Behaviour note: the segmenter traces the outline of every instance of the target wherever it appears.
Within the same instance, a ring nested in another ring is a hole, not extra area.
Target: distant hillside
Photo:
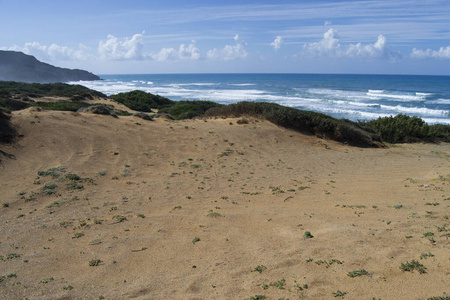
[[[41,62],[31,55],[27,55],[21,52],[9,51],[0,51],[0,81],[14,81],[23,82],[42,83],[61,82],[85,80],[100,80],[100,77],[89,72],[83,70],[62,68],[53,66],[49,64]]]

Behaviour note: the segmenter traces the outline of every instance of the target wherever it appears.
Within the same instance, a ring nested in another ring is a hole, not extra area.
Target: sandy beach
[[[371,299],[425,299],[450,293],[450,144],[400,144],[382,148],[358,148],[284,129],[264,120],[235,118],[174,121],[160,118],[150,122],[131,116],[115,118],[84,113],[48,111],[31,108],[12,113],[12,122],[22,136],[14,147],[3,147],[14,159],[4,158],[0,167],[1,212],[0,241],[1,268],[0,299],[252,299]]]

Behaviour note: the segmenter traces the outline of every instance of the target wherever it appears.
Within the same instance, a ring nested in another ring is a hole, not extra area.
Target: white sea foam
[[[170,84],[170,86],[210,86],[219,85],[219,83],[178,83],[174,84]]]
[[[257,84],[249,83],[243,83],[241,84],[229,84],[229,86],[253,86]]]
[[[386,92],[383,90],[370,90],[369,88],[368,93],[379,94]]]
[[[450,125],[450,119],[433,118],[422,118],[426,123],[431,124],[446,124]]]
[[[435,94],[429,93],[416,92],[416,95],[419,96],[425,96],[425,97],[429,96],[433,96]]]
[[[435,100],[427,101],[427,103],[432,104],[442,104],[447,105],[445,104],[450,104],[450,99],[439,99]],[[450,107],[449,108],[450,110]]]
[[[367,95],[373,99],[380,99],[384,98],[390,100],[400,101],[404,102],[417,101],[422,101],[426,99],[426,96],[422,95],[401,94],[386,93],[378,93],[368,92]]]
[[[401,105],[396,106],[380,105],[381,108],[388,111],[394,111],[402,113],[415,114],[423,115],[438,116],[444,116],[448,115],[449,112],[444,110],[438,110],[425,108],[413,107],[409,107],[399,106]]]

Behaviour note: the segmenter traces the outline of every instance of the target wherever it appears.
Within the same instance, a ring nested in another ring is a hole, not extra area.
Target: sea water
[[[295,108],[323,113],[338,118],[346,118],[354,121],[375,119],[379,117],[393,116],[400,114],[420,117],[429,124],[450,124],[450,76],[371,75],[285,74],[139,74],[137,75],[101,75],[102,81],[85,81],[72,83],[80,84],[109,95],[135,90],[139,90],[163,96],[173,100],[208,100],[223,104],[228,104],[243,101],[269,102]]]

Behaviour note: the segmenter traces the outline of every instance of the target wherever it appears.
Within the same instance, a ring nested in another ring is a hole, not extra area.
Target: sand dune
[[[262,120],[252,120],[247,124],[237,124],[237,119],[215,119],[176,121],[158,119],[152,122],[133,117],[116,118],[83,113],[41,111],[34,108],[13,113],[12,121],[23,135],[15,147],[3,147],[6,152],[14,155],[16,159],[4,159],[0,168],[1,208],[0,244],[1,268],[0,299],[151,299],[243,299],[263,295],[268,299],[334,299],[341,292],[345,299],[425,299],[450,293],[450,220],[450,144],[418,144],[400,145],[383,149],[365,149],[352,147],[287,130]],[[426,273],[402,271],[400,265],[414,260],[424,265]],[[364,269],[368,275],[350,277],[347,273]],[[314,238],[304,238],[305,231],[309,231]]]

